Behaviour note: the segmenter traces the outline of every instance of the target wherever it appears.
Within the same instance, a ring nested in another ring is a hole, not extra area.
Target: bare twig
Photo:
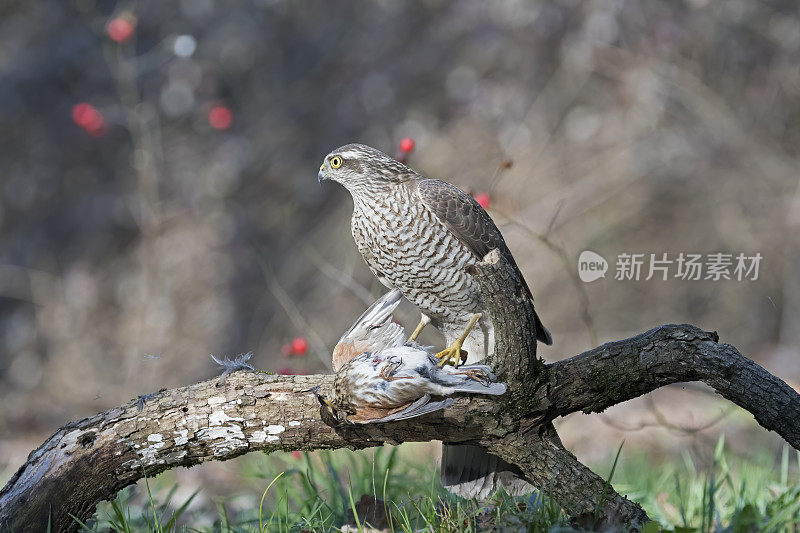
[[[331,366],[330,353],[320,335],[312,328],[299,310],[293,299],[289,295],[280,283],[261,252],[257,250],[257,254],[258,262],[268,288],[282,307],[297,330],[303,332],[311,342],[312,348],[315,354],[325,367],[330,370]]]
[[[307,256],[318,270],[328,278],[344,287],[361,300],[365,305],[369,306],[375,299],[367,288],[363,285],[357,282],[352,276],[328,262],[312,247],[306,246],[304,250]]]
[[[734,411],[733,406],[725,409],[708,421],[698,425],[676,424],[670,421],[667,416],[658,409],[652,396],[646,396],[646,400],[649,409],[653,415],[656,421],[652,421],[639,420],[634,423],[625,423],[607,414],[603,415],[599,418],[603,423],[620,431],[629,432],[634,432],[649,428],[662,428],[679,435],[693,435],[711,428],[718,424],[727,417]]]
[[[549,235],[550,230],[555,221],[555,215],[551,220],[547,232],[543,234],[538,232],[514,218],[506,214],[499,212],[507,221],[506,223],[519,228],[531,237],[541,242],[557,256],[567,274],[568,277],[574,285],[580,301],[580,315],[589,336],[591,346],[597,343],[598,337],[594,320],[589,309],[589,299],[584,285],[577,275],[576,265],[564,248],[553,242]],[[561,210],[560,205],[556,214]]]

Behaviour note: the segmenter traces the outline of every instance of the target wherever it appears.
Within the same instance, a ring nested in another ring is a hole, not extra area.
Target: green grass
[[[339,531],[343,524],[352,524],[355,531],[379,524],[395,532],[573,531],[566,516],[544,494],[517,498],[499,494],[486,506],[452,497],[439,484],[437,471],[430,462],[419,460],[419,447],[385,447],[360,452],[340,451],[304,454],[298,459],[284,453],[267,456],[253,454],[240,462],[239,475],[244,486],[259,487],[206,505],[192,505],[197,492],[175,502],[177,489],[168,473],[135,488],[123,490],[115,501],[103,504],[83,531],[162,532],[182,531],[269,532]],[[713,456],[702,465],[686,452],[676,460],[654,465],[644,455],[610,457],[605,465],[594,465],[597,472],[613,475],[613,487],[641,504],[656,523],[648,525],[648,533],[661,530],[688,531],[797,531],[800,526],[800,455],[785,449],[778,461],[768,458],[746,460],[725,453],[722,438]]]

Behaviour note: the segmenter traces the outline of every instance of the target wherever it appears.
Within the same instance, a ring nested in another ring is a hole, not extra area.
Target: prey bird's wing
[[[488,214],[473,197],[451,184],[437,179],[420,179],[416,182],[418,194],[423,204],[434,213],[439,220],[463,243],[470,249],[479,261],[496,247],[512,268],[516,270],[530,300],[533,301],[532,294],[498,228]],[[552,337],[535,314],[537,339],[546,344],[552,344]]]
[[[414,402],[404,409],[381,418],[370,420],[369,423],[396,421],[408,419],[424,415],[442,409],[451,405],[455,400],[452,398],[446,398],[439,401],[431,402],[431,395],[426,394]]]
[[[379,352],[392,347],[401,346],[405,341],[406,335],[402,326],[392,321],[392,315],[399,304],[402,296],[399,290],[394,289],[375,301],[355,322],[342,336],[333,351],[333,368],[336,372],[345,364],[360,354],[366,352]]]

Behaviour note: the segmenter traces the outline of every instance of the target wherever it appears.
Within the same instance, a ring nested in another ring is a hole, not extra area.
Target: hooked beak
[[[325,175],[324,166],[325,165],[321,165],[318,174],[318,182],[320,183],[324,180],[330,179]]]

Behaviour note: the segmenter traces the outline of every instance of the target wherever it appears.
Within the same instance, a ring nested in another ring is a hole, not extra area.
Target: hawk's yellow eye
[[[343,162],[343,161],[341,157],[337,155],[331,158],[330,163],[331,167],[335,169],[340,168]]]

